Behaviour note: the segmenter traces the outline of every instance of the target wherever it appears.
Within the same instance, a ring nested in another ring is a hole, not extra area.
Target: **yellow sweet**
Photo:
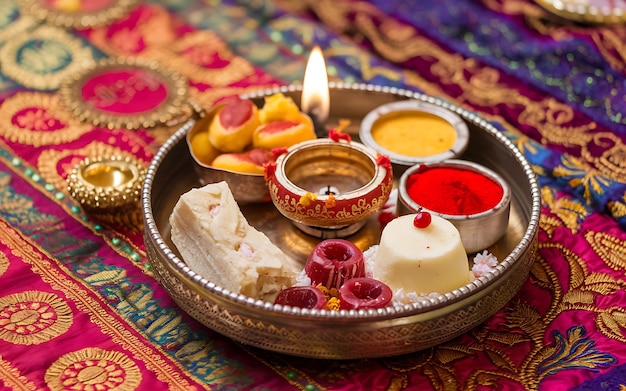
[[[303,114],[293,100],[289,97],[287,97],[281,93],[277,93],[265,98],[264,105],[259,111],[259,119],[262,124],[267,124],[274,121],[284,120],[305,123],[310,122],[310,119],[307,115]]]
[[[209,136],[208,131],[198,131],[193,134],[191,138],[191,145],[192,151],[195,157],[201,162],[208,165],[220,154],[220,151],[215,148],[209,141]]]

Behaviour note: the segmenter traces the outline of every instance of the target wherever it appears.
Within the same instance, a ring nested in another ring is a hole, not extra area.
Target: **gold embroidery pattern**
[[[91,126],[83,124],[76,120],[66,111],[61,106],[58,95],[38,92],[20,92],[6,99],[0,107],[0,121],[4,124],[0,129],[0,134],[9,141],[38,147],[46,145],[57,145],[74,140],[91,130]]]
[[[254,71],[253,66],[243,58],[232,54],[225,43],[215,34],[207,30],[203,30],[186,34],[168,46],[156,46],[148,48],[140,55],[156,60],[165,65],[176,70],[193,82],[207,83],[213,87],[224,87],[252,75]],[[208,67],[216,60],[222,62],[228,62],[222,67]]]
[[[615,69],[624,69],[626,57],[625,45],[626,39],[626,29],[613,27],[597,26],[593,28],[560,18],[533,3],[518,0],[505,2],[492,0],[483,0],[483,3],[489,8],[508,15],[519,15],[524,16],[528,24],[541,34],[549,36],[558,41],[566,39],[570,39],[573,34],[582,34],[590,37],[594,42],[606,61]]]
[[[6,233],[0,237],[0,242],[10,248],[13,254],[21,259],[30,266],[32,271],[40,276],[42,280],[56,290],[62,291],[68,299],[72,301],[80,312],[89,316],[91,322],[98,326],[100,331],[111,338],[113,342],[118,344],[133,354],[135,360],[141,360],[147,369],[154,372],[157,378],[167,384],[170,390],[188,391],[198,389],[194,385],[190,384],[188,380],[182,376],[184,369],[172,367],[172,363],[164,360],[164,354],[160,347],[146,344],[136,337],[130,329],[134,326],[128,323],[121,323],[118,319],[102,308],[102,304],[83,292],[85,288],[82,284],[69,278],[66,270],[63,274],[57,272],[58,265],[52,266],[50,261],[42,257],[40,253],[34,250],[31,244],[18,235],[9,224],[0,218],[0,231]]]
[[[593,249],[606,264],[614,270],[619,271],[626,271],[626,248],[625,241],[614,236],[605,233],[588,231],[585,235],[585,239],[589,242]]]
[[[43,25],[28,34],[24,34],[6,42],[0,50],[0,56],[3,60],[1,64],[2,72],[9,77],[26,87],[38,90],[50,90],[57,89],[64,78],[74,74],[84,66],[94,63],[91,50],[82,46],[81,41],[62,29],[50,26]]]
[[[46,342],[66,332],[73,323],[73,315],[67,304],[58,296],[52,293],[36,291],[25,291],[0,298],[0,339],[19,345],[34,345]]]
[[[541,189],[543,204],[550,205],[550,212],[557,216],[559,220],[553,220],[550,216],[545,213],[540,214],[544,223],[553,222],[548,225],[554,227],[564,225],[574,233],[577,233],[581,222],[590,214],[583,204],[575,200],[566,198],[561,198],[557,199],[551,189],[546,186]],[[541,227],[551,234],[553,230],[545,226]]]
[[[512,94],[510,88],[502,83],[500,72],[473,59],[448,52],[434,42],[423,37],[411,25],[401,24],[364,2],[353,2],[338,5],[329,0],[316,1],[308,0],[309,6],[323,22],[340,32],[355,33],[347,29],[357,29],[358,33],[368,39],[382,56],[393,61],[400,62],[413,58],[434,59],[430,71],[439,78],[437,82],[442,85],[452,85],[462,93],[457,96],[450,96],[444,90],[414,71],[405,70],[402,74],[407,84],[416,86],[431,95],[442,96],[460,105],[469,104],[474,108],[485,108],[484,112],[489,113],[494,106],[501,105],[522,110],[516,119],[520,124],[537,130],[542,142],[554,144],[580,150],[580,156],[601,175],[615,181],[626,182],[626,168],[618,162],[625,153],[626,147],[622,141],[610,132],[598,132],[596,122],[590,121],[575,126],[570,124],[575,114],[571,107],[550,97],[534,100],[520,94]],[[515,13],[524,12],[534,15],[547,15],[539,7],[517,2],[486,1],[490,7],[497,8],[499,12]],[[368,58],[360,58],[363,76],[373,75]],[[602,146],[604,151],[600,156],[590,152],[591,147]],[[619,52],[619,43],[612,42],[614,51]],[[497,116],[491,116],[503,123],[508,121]],[[343,49],[332,49],[336,52],[325,54],[336,55]]]
[[[6,272],[10,264],[8,258],[5,253],[0,253],[0,277]]]
[[[21,15],[16,19],[14,19],[7,17],[17,11],[17,5],[12,1],[4,1],[0,3],[0,15],[7,16],[3,18],[4,23],[0,22],[0,41],[8,40],[21,33],[31,28],[36,25],[37,21],[33,18],[29,16]]]
[[[20,374],[19,369],[12,367],[11,363],[5,360],[3,360],[0,354],[0,379],[2,379],[4,386],[13,391],[33,391],[37,389],[35,385],[24,376]]]
[[[101,390],[132,391],[138,387],[142,379],[141,373],[136,364],[127,356],[123,352],[109,351],[97,348],[87,348],[63,355],[49,367],[45,374],[45,382],[51,390],[80,390],[84,391]]]
[[[120,58],[103,59],[91,67],[85,67],[61,83],[60,90],[61,101],[73,115],[83,121],[89,121],[95,125],[113,129],[128,129],[149,128],[166,123],[183,114],[187,105],[188,84],[186,79],[172,69],[164,67],[154,61],[146,61],[136,58]],[[90,86],[90,97],[86,97],[83,91],[86,86],[103,75],[115,73],[127,73],[118,77],[115,83],[100,81],[98,85]],[[149,100],[154,98],[163,99],[153,103],[153,107],[147,107],[142,111],[135,111],[133,106],[143,99]],[[124,107],[121,109],[109,110],[112,102]],[[159,97],[162,92],[165,97]]]

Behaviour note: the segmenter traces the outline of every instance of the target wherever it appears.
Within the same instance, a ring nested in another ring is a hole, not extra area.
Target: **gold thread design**
[[[47,370],[45,374],[45,382],[51,390],[81,390],[88,391],[97,390],[104,391],[108,390],[125,391],[135,390],[141,382],[142,378],[141,372],[135,363],[125,353],[97,348],[87,348],[66,354],[57,359]]]
[[[0,253],[0,277],[7,271],[10,263],[8,258],[5,253]]]
[[[91,11],[82,9],[79,1],[68,3],[72,4],[64,7],[48,4],[43,0],[17,0],[24,13],[28,13],[45,22],[60,27],[81,29],[105,25],[124,16],[127,12],[137,4],[139,0],[109,0],[108,4],[104,3],[102,8]]]
[[[56,294],[38,291],[25,291],[0,298],[0,339],[14,344],[25,345],[36,345],[49,341],[66,332],[73,323],[73,315],[68,305]]]
[[[31,246],[32,244],[16,233],[8,223],[0,218],[0,231],[5,234],[0,236],[0,242],[10,248],[13,254],[30,266],[32,271],[41,277],[42,281],[48,284],[54,289],[64,292],[68,300],[72,301],[79,311],[87,315],[92,323],[98,326],[101,332],[111,338],[114,343],[119,344],[126,350],[130,351],[137,360],[141,360],[147,369],[153,371],[158,379],[166,383],[170,390],[190,391],[198,389],[181,375],[184,371],[180,368],[174,368],[170,362],[164,360],[165,353],[157,346],[145,344],[129,329],[132,325],[124,323],[104,310],[99,302],[94,300],[90,295],[84,294],[85,287],[78,281],[73,280],[67,277],[67,271],[57,264],[53,265]],[[63,269],[62,273],[58,273],[58,267]]]
[[[0,21],[0,41],[6,41],[19,34],[31,28],[37,24],[37,21],[31,17],[20,13],[18,18],[14,19],[12,18],[6,18]],[[18,5],[11,1],[5,1],[0,3],[0,15],[12,15],[18,12]]]
[[[589,210],[579,201],[575,199],[563,198],[556,198],[552,190],[548,187],[541,188],[542,202],[547,205],[551,213],[555,215],[561,222],[557,224],[550,219],[545,213],[542,213],[543,223],[550,223],[554,227],[564,225],[574,233],[577,233],[580,227],[580,223],[590,214]],[[549,232],[550,234],[553,230],[551,228]]]
[[[87,121],[97,126],[101,126],[111,129],[124,129],[151,128],[168,122],[184,114],[187,104],[187,80],[173,70],[161,66],[157,61],[146,61],[139,58],[110,58],[101,60],[97,65],[83,69],[63,82],[60,89],[61,101],[75,117],[82,121]],[[138,93],[150,95],[163,88],[166,96],[152,108],[139,112],[135,112],[130,105],[135,103]],[[92,86],[93,98],[83,96],[83,89],[90,81],[112,72],[129,73],[128,79],[120,79],[113,83],[109,81]],[[108,101],[114,101],[119,106],[124,106],[128,111],[124,113],[97,107],[96,102],[106,106]]]
[[[44,25],[29,33],[18,36],[7,42],[0,48],[1,68],[4,74],[26,87],[38,90],[53,90],[58,88],[62,80],[78,72],[82,67],[94,63],[91,50],[87,47],[82,46],[81,41],[60,28]]]
[[[626,148],[623,141],[608,131],[597,132],[597,123],[590,121],[571,126],[574,113],[571,107],[550,97],[534,100],[520,94],[510,94],[510,88],[501,81],[501,74],[497,69],[486,66],[473,59],[450,53],[432,41],[423,37],[410,25],[399,23],[365,2],[353,2],[348,5],[336,5],[330,0],[308,0],[308,5],[324,22],[341,32],[354,33],[347,28],[355,28],[386,58],[401,62],[416,57],[435,59],[429,70],[439,78],[438,83],[443,85],[452,84],[463,93],[451,98],[445,90],[413,71],[405,70],[401,74],[407,84],[418,87],[429,95],[446,97],[462,105],[466,102],[472,106],[490,108],[499,104],[523,109],[516,120],[521,124],[537,130],[544,144],[551,143],[580,150],[581,157],[602,176],[620,182],[626,181],[626,168],[619,164]],[[595,42],[602,46],[604,51],[613,55],[612,63],[617,70],[623,68],[625,53],[622,36],[626,36],[626,31],[622,33],[599,28],[597,33],[590,33]],[[539,6],[520,1],[503,2],[492,0],[484,0],[486,6],[508,14],[528,16],[531,20],[545,18],[549,14]],[[346,55],[358,57],[364,78],[378,74],[370,65],[371,61],[357,50],[339,47],[330,49],[325,53],[328,57]],[[540,30],[556,39],[562,39],[568,35],[563,27]],[[486,117],[497,119],[511,129],[506,120],[496,115],[490,116],[485,112]],[[592,152],[599,144],[605,149],[601,155]]]
[[[215,87],[224,87],[250,76],[254,73],[254,69],[250,63],[241,57],[233,55],[225,43],[215,34],[209,31],[203,30],[186,34],[167,46],[156,46],[148,47],[141,55],[159,62],[179,71],[182,75],[195,82],[205,83]],[[213,57],[218,57],[228,62],[223,68],[208,68],[203,65],[213,62]]]
[[[0,379],[2,379],[4,386],[13,391],[32,391],[37,390],[37,386],[20,373],[18,369],[12,366],[11,363],[3,359],[0,354]]]
[[[604,262],[615,271],[626,271],[626,248],[625,241],[614,236],[605,233],[589,231],[585,234],[585,238],[600,258]]]
[[[39,92],[19,92],[4,101],[0,107],[0,121],[4,124],[0,129],[0,134],[9,141],[39,147],[45,145],[56,145],[75,140],[93,128],[76,120],[66,111],[61,107],[58,95]]]

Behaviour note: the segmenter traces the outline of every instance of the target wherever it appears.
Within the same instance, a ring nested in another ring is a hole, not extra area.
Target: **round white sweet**
[[[459,233],[452,223],[436,215],[432,215],[432,220],[429,226],[424,228],[416,228],[413,223],[416,214],[411,214],[398,217],[387,224],[383,231],[373,266],[373,276],[389,285],[394,292],[401,288],[405,292],[415,292],[419,294],[428,294],[434,292],[443,294],[463,286],[469,282],[469,269],[468,258],[461,241]]]

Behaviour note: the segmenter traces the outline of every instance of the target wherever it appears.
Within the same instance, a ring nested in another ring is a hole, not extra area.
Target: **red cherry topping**
[[[290,306],[311,309],[326,309],[327,300],[325,294],[320,290],[312,286],[298,286],[285,289],[279,292],[273,304],[289,305]]]
[[[432,216],[429,212],[420,210],[421,211],[418,211],[414,219],[413,225],[417,228],[425,228],[429,226],[432,220]]]
[[[387,285],[380,281],[375,279],[364,277],[359,278],[354,278],[347,281],[343,284],[339,290],[341,305],[341,309],[356,309],[381,308],[385,306],[390,302],[393,295],[392,291]]]

